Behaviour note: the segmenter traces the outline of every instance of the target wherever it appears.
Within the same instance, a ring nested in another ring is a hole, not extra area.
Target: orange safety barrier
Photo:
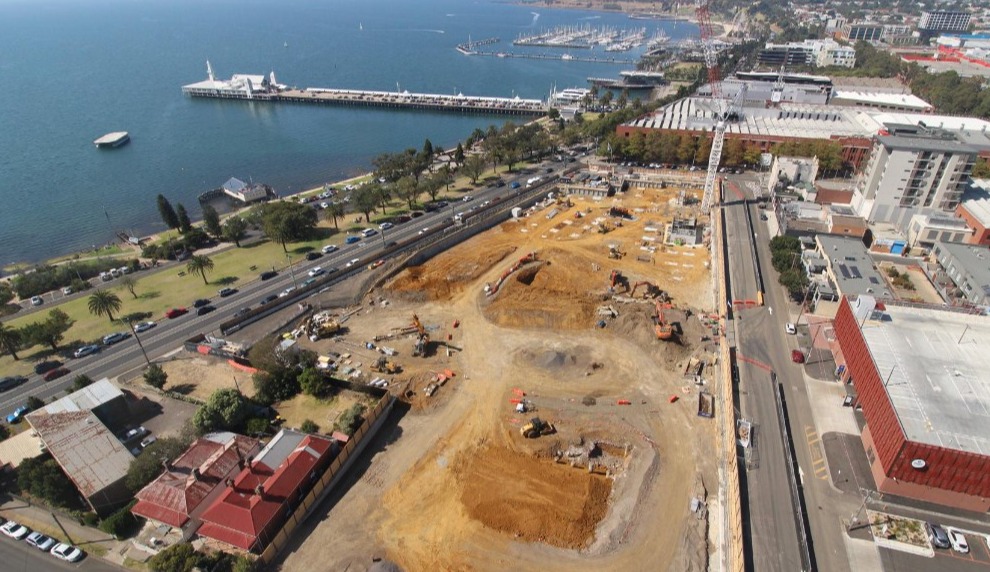
[[[253,374],[258,372],[258,369],[247,365],[241,364],[230,358],[227,363],[236,369],[249,373]]]

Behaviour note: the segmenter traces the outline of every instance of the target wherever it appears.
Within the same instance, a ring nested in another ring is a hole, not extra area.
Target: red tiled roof
[[[277,467],[273,468],[258,460],[244,469],[234,480],[234,485],[226,490],[202,515],[203,524],[197,534],[218,540],[246,550],[260,548],[271,539],[265,535],[272,526],[281,524],[286,515],[283,508],[290,497],[304,485],[313,469],[329,451],[332,441],[308,434]],[[256,492],[259,485],[263,487],[263,493]]]
[[[220,434],[199,439],[171,464],[170,470],[165,472],[135,495],[139,502],[132,509],[132,513],[177,527],[183,526],[197,506],[238,467],[238,459],[248,457],[256,452],[260,444],[257,440],[239,435],[227,434],[228,438],[225,442],[216,439]],[[193,472],[198,470],[200,477],[196,477]]]

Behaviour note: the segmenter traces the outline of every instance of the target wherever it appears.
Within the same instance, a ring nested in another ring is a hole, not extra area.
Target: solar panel
[[[862,278],[862,276],[857,266],[853,266],[849,268],[853,278],[858,279]]]
[[[843,277],[843,278],[848,279],[850,278],[850,274],[846,266],[842,264],[839,264],[838,267]]]

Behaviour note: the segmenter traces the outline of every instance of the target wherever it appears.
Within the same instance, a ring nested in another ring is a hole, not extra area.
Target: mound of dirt
[[[542,542],[553,546],[570,549],[579,549],[588,545],[593,538],[596,526],[607,512],[612,483],[610,479],[562,464],[496,446],[489,446],[480,450],[455,469],[459,474],[459,481],[465,483],[461,500],[469,516],[489,528],[529,542]]]
[[[588,290],[590,272],[593,266],[590,261],[574,253],[551,248],[538,254],[538,262],[528,265],[506,279],[499,291],[484,309],[485,317],[498,326],[518,328],[537,328],[559,330],[587,329],[594,325],[595,311],[602,299],[591,295]],[[601,280],[603,289],[607,276],[603,274]]]
[[[688,358],[693,350],[693,342],[698,339],[700,332],[696,321],[685,319],[684,312],[677,310],[665,310],[665,319],[677,325],[675,329],[681,331],[673,340],[665,341],[657,340],[654,330],[655,305],[640,303],[614,304],[619,316],[608,323],[606,330],[612,334],[631,341],[642,347],[649,349],[654,358],[667,365],[672,365]]]
[[[492,248],[467,248],[470,242],[460,247],[449,250],[431,259],[424,265],[409,267],[401,273],[384,288],[400,299],[417,302],[449,299],[479,277],[494,265],[516,250],[514,246],[503,246]]]
[[[562,370],[575,368],[580,369],[587,369],[591,363],[591,348],[576,346],[574,347],[563,347],[525,348],[517,351],[517,360],[521,363],[530,365],[543,370],[558,372]]]

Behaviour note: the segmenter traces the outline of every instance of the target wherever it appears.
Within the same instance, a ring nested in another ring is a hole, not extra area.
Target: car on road
[[[929,540],[935,548],[947,549],[951,547],[951,543],[947,531],[940,525],[936,523],[926,523],[926,530]]]
[[[763,221],[768,221],[768,217],[766,213],[760,213],[760,220]]]
[[[521,184],[517,181],[513,181],[510,185],[512,189],[517,189],[521,188]]]
[[[11,538],[18,539],[22,539],[31,533],[31,530],[24,526],[12,520],[9,520],[0,527],[0,532]]]
[[[43,304],[43,299],[39,296],[32,296],[30,300],[31,304],[34,306],[39,306]]]
[[[169,319],[174,319],[188,313],[188,309],[182,307],[177,308],[172,308],[165,312],[165,317]]]
[[[969,548],[968,543],[964,535],[960,532],[950,528],[947,532],[950,544],[953,550],[960,553],[969,553]]]
[[[364,229],[361,234],[365,238],[373,236],[377,234],[378,234],[378,230],[371,228],[367,228],[369,229]]]
[[[278,295],[272,294],[267,296],[260,301],[260,305],[265,305],[278,299]]]
[[[55,540],[39,532],[31,532],[25,540],[26,543],[43,551],[47,552],[57,544]]]
[[[428,232],[429,232],[430,228],[429,227],[425,227],[419,231],[418,234],[418,235],[422,235]]]
[[[88,344],[90,345],[85,345],[76,349],[73,355],[76,358],[80,358],[96,353],[100,350],[100,346],[93,344]]]
[[[351,260],[345,265],[345,268],[349,268],[359,264],[360,260],[359,258],[355,258]]]
[[[47,360],[39,363],[35,365],[34,369],[35,373],[40,375],[57,368],[62,366],[62,362],[57,360]]]
[[[107,346],[115,344],[121,341],[130,337],[130,333],[124,332],[116,332],[107,335],[102,338],[102,343]]]
[[[139,426],[128,430],[121,435],[120,438],[121,441],[126,442],[143,437],[150,433],[147,429],[142,426]]]
[[[218,295],[221,297],[227,297],[232,295],[238,292],[238,290],[230,287],[226,287],[218,290]]]
[[[0,392],[6,391],[11,389],[26,382],[27,382],[27,378],[23,376],[6,376],[1,378],[0,379]]]
[[[356,235],[350,235],[345,239],[345,243],[348,244],[353,244],[359,242],[361,239],[361,237]]]
[[[796,328],[795,324],[789,322],[785,324],[785,331],[786,333],[791,335],[795,335],[797,331]]]
[[[136,324],[134,327],[134,332],[140,333],[151,329],[155,327],[157,323],[153,321],[147,321]]]
[[[316,282],[316,278],[309,278],[303,282],[302,285],[304,287],[308,286]]]
[[[58,378],[70,373],[70,370],[64,367],[58,367],[58,368],[48,371],[43,375],[43,381],[51,381]]]
[[[242,307],[234,313],[233,317],[236,318],[241,317],[249,313],[250,313],[251,309],[250,307]]]
[[[500,179],[495,183],[495,187],[500,188],[506,186],[506,182]]]
[[[30,411],[26,405],[22,405],[6,416],[6,420],[8,424],[13,424],[18,423],[23,416]]]
[[[322,257],[324,255],[320,252],[316,251],[311,251],[306,254],[305,259],[308,261],[313,261],[318,259]]]
[[[317,266],[309,270],[308,275],[311,277],[316,277],[325,274],[326,271],[320,266]]]
[[[794,363],[799,364],[803,364],[805,360],[805,356],[801,350],[796,349],[791,351],[791,358]]]
[[[296,290],[296,286],[291,286],[280,292],[278,296],[281,298],[282,297],[286,297]]]
[[[197,316],[202,316],[207,314],[216,310],[216,307],[212,305],[204,305],[206,306],[199,307],[196,312]]]
[[[391,241],[386,244],[386,248],[389,248],[397,246],[398,243],[395,241]]]
[[[372,263],[367,267],[370,269],[374,269],[379,267],[383,265],[385,261],[383,259],[379,259]]]
[[[76,562],[82,559],[84,555],[84,552],[78,548],[66,543],[58,543],[50,551],[52,555],[61,560],[69,562]]]
[[[207,305],[211,303],[209,299],[198,299],[193,302],[192,306],[195,308],[199,308]]]
[[[278,276],[278,272],[274,270],[267,270],[269,271],[262,272],[259,276],[261,281],[266,281],[275,277]]]
[[[66,286],[68,287],[63,287],[61,290],[62,294],[65,296],[71,295],[73,292],[73,290],[71,286]]]
[[[462,198],[463,203],[464,202],[468,202],[472,200],[473,200],[473,196],[469,195],[467,195]]]
[[[327,254],[329,254],[338,250],[339,248],[335,245],[330,244],[332,245],[325,245],[322,249],[322,253]]]
[[[383,230],[388,230],[394,228],[394,224],[390,222],[384,222],[379,225],[379,229],[385,231]]]

